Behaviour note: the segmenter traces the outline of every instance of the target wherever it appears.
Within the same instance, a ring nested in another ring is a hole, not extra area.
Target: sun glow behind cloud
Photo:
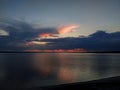
[[[65,52],[68,53],[81,52],[88,52],[84,49],[80,48],[77,48],[73,49],[67,49],[69,50],[60,49],[48,50],[41,50],[37,49],[25,50],[25,52],[49,52],[49,53],[53,52],[57,53],[61,53]]]
[[[72,33],[71,34],[72,37],[73,35],[72,36],[73,33],[70,32],[75,32],[77,30],[74,30],[80,27],[80,25],[75,24],[71,25],[70,25],[57,27],[55,31],[50,32],[46,31],[48,32],[43,32],[38,35],[39,38],[48,38],[55,37],[53,38],[59,37],[60,38],[64,35],[66,35],[66,38],[68,33]]]
[[[63,36],[61,35],[65,35],[70,32],[75,32],[75,29],[79,27],[81,25],[74,24],[72,25],[62,26],[55,29],[55,31],[50,31],[52,32],[46,31],[39,34],[38,35],[37,39],[36,37],[37,41],[33,41],[35,40],[28,42],[26,42],[25,46],[39,45],[45,45],[51,42],[42,42],[39,40],[46,39],[50,39],[54,38],[52,39],[58,38],[62,38]],[[41,52],[75,52],[73,51],[77,52],[82,51],[77,49],[73,50],[65,50],[65,51],[61,49],[58,50],[54,50],[50,51],[52,50],[42,51],[38,51]],[[37,51],[39,50],[34,50]]]

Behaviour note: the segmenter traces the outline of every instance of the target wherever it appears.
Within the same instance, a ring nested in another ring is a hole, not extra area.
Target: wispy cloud
[[[71,32],[75,32],[75,29],[81,27],[78,25],[66,25],[68,26],[63,26],[56,28],[52,30],[52,27],[50,31],[49,29],[47,30],[41,30],[43,32],[39,32],[39,35],[37,36],[42,37],[54,37],[54,35],[58,35],[65,34]],[[40,30],[41,28],[37,29]]]
[[[57,29],[58,34],[65,34],[66,33],[75,31],[76,28],[81,27],[78,25],[70,25],[66,26],[60,27]]]

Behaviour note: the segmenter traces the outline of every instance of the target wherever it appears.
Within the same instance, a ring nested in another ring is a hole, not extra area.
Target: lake
[[[120,53],[0,53],[0,78],[1,84],[2,86],[13,87],[26,87],[31,88],[29,87],[46,86],[55,85],[69,83],[79,82],[83,82],[87,81],[100,79],[102,78],[116,76],[120,76]]]

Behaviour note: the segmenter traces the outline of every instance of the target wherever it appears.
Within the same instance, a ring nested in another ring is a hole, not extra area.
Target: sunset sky
[[[0,51],[15,50],[13,51],[19,50],[18,47],[21,50],[30,51],[30,50],[37,51],[42,49],[43,50],[54,50],[59,49],[64,51],[64,49],[75,50],[80,50],[85,51],[92,50],[108,50],[109,51],[120,50],[115,48],[114,49],[113,45],[116,47],[120,44],[118,40],[119,40],[120,36],[118,34],[120,30],[120,0],[0,0],[0,35],[1,43],[6,44],[0,46]],[[96,43],[102,48],[96,49],[96,44],[92,47],[88,47],[88,40],[89,40],[91,40],[89,42],[95,41],[92,39],[87,37],[94,35],[93,36],[95,40],[98,36],[100,35],[98,34],[105,35],[104,39],[109,41],[107,36],[106,35],[110,36],[110,37],[112,41],[108,42],[112,44],[110,48],[106,49],[106,46],[102,47],[101,45],[104,44],[102,40],[100,44]],[[1,37],[3,36],[9,36],[11,40],[5,39],[8,37]],[[75,44],[70,46],[71,42],[75,42]],[[12,45],[13,43],[17,45],[18,46],[13,47]],[[117,35],[117,39],[116,37],[115,35]],[[83,40],[85,39],[86,41]],[[82,44],[84,43],[85,45]],[[59,45],[61,44],[62,46]]]

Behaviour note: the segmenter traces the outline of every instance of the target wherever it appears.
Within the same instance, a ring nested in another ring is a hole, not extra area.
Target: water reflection
[[[96,71],[98,72],[96,74],[100,77],[108,76],[115,75],[119,75],[119,70],[120,60],[119,62],[120,55],[118,54],[114,55],[116,54],[105,54],[107,55],[101,54],[98,54],[94,55],[94,60],[93,58],[94,62],[94,65],[92,66],[95,72]]]
[[[44,54],[38,55],[40,54],[35,54],[34,56],[33,65],[36,70],[41,74],[45,75],[49,75],[52,71],[52,67],[51,63],[49,59],[50,57],[49,58],[48,54]]]
[[[77,78],[78,73],[77,75],[78,72],[77,67],[80,63],[74,62],[73,61],[68,59],[67,57],[70,57],[68,56],[66,57],[61,55],[62,54],[59,54],[57,55],[58,59],[57,58],[59,66],[58,69],[57,76],[58,80],[65,83],[70,82],[74,82]]]
[[[0,81],[2,82],[1,85],[5,87],[7,86],[8,88],[12,87],[13,88],[22,87],[26,87],[43,86],[59,84],[66,83],[78,82],[91,80],[106,77],[120,75],[120,70],[119,72],[120,64],[120,55],[118,54],[103,54],[81,53],[14,53],[2,54],[1,52],[0,57]]]

